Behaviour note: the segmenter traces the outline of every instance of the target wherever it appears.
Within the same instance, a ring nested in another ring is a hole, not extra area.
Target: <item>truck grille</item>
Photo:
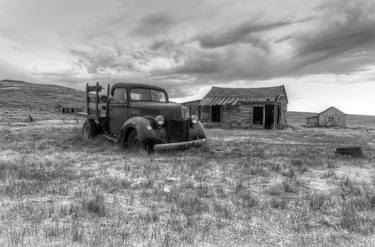
[[[188,120],[169,120],[167,124],[168,124],[168,138],[170,142],[176,142],[187,141],[188,139],[188,134],[189,124]]]

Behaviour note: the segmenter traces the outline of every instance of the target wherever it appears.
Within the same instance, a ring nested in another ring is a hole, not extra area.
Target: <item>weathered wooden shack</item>
[[[237,127],[260,128],[272,129],[275,128],[283,128],[287,122],[287,110],[288,98],[284,86],[278,86],[274,87],[252,88],[230,88],[212,87],[210,91],[199,101],[182,103],[189,108],[191,112],[196,112],[203,123],[210,123],[219,126]]]
[[[317,115],[306,118],[306,126],[311,127],[336,127],[341,128],[346,127],[346,114],[341,111],[335,107],[331,107],[323,111]]]

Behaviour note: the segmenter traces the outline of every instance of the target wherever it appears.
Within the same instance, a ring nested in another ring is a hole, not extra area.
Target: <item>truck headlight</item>
[[[182,109],[182,117],[184,120],[188,120],[189,118],[189,109],[185,106],[183,106]]]
[[[164,117],[160,115],[156,117],[155,118],[155,122],[156,122],[158,126],[160,126],[164,125],[165,121]]]
[[[197,124],[199,119],[196,115],[192,115],[191,117],[191,121],[193,124]]]

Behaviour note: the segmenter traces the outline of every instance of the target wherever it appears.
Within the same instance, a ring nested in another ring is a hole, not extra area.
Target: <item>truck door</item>
[[[111,133],[115,135],[118,135],[122,126],[128,118],[128,112],[127,97],[126,88],[124,88],[118,87],[120,88],[115,88],[113,92],[112,93],[113,99],[110,101],[109,106],[109,124]]]

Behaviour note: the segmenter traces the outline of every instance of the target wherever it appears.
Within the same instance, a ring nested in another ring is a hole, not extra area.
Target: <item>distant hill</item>
[[[0,111],[2,114],[0,120],[21,120],[29,115],[28,114],[42,116],[57,112],[57,107],[60,105],[74,105],[78,107],[84,107],[85,99],[85,92],[65,87],[54,85],[30,83],[22,81],[10,80],[2,80],[0,83]]]
[[[0,107],[13,108],[21,108],[25,110],[55,111],[57,104],[71,104],[81,106],[83,107],[85,101],[84,92],[70,88],[55,85],[30,83],[22,81],[6,80],[2,80],[0,83]]]

